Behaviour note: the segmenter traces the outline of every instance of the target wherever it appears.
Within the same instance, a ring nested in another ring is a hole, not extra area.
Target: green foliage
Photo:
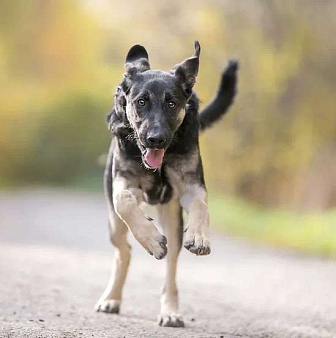
[[[209,205],[211,218],[211,224],[214,228],[230,234],[260,242],[264,242],[279,247],[283,247],[307,253],[330,257],[336,257],[336,210],[329,211],[328,213],[322,213],[312,212],[303,214],[291,211],[278,209],[265,209],[238,199],[226,198],[212,195],[209,201]]]
[[[30,146],[32,150],[29,157],[22,167],[22,175],[26,175],[26,179],[39,181],[59,183],[65,183],[74,177],[88,173],[97,171],[97,162],[102,150],[108,147],[110,137],[107,131],[107,128],[102,117],[106,104],[95,97],[91,97],[86,93],[70,92],[67,97],[62,98],[62,100],[44,111],[45,116],[41,120],[36,132],[39,138],[35,138]]]

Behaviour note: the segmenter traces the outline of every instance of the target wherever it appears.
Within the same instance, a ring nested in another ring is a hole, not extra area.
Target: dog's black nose
[[[162,133],[155,133],[148,135],[147,139],[148,143],[151,147],[158,148],[162,148],[166,142],[166,136]]]

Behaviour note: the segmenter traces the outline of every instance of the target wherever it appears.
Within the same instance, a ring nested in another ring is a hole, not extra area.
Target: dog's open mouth
[[[149,148],[145,148],[145,150],[143,154],[143,157],[146,163],[150,168],[154,169],[158,168],[162,164],[164,156],[164,149],[157,149]]]

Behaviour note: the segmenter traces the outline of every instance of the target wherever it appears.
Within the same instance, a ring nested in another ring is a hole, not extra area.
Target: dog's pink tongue
[[[164,154],[164,149],[151,149],[147,148],[147,153],[146,151],[145,159],[148,165],[153,168],[158,168],[161,164],[163,160]]]

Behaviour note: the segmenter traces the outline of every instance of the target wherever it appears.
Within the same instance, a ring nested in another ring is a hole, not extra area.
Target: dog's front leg
[[[188,214],[188,219],[185,231],[185,239],[183,244],[186,249],[197,255],[207,255],[211,253],[210,242],[208,235],[209,229],[209,217],[207,201],[207,194],[204,186],[195,184],[196,185],[187,185],[184,193],[181,199],[181,204]]]
[[[114,179],[113,186],[113,201],[115,210],[119,217],[123,220],[139,243],[152,255],[157,259],[161,259],[167,255],[167,241],[166,237],[159,233],[153,222],[153,220],[145,215],[144,211],[139,207],[139,203],[142,199],[142,189],[130,187],[126,178],[118,176]]]

